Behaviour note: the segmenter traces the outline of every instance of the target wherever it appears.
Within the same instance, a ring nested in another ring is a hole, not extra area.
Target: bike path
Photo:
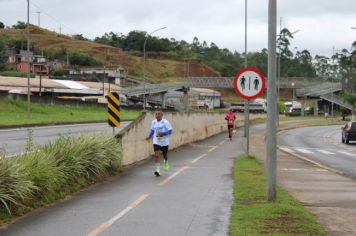
[[[184,146],[168,153],[171,166],[170,172],[161,171],[162,177],[153,177],[154,164],[152,160],[133,168],[126,170],[123,174],[75,195],[67,200],[27,216],[5,229],[0,230],[0,235],[4,236],[17,235],[35,236],[64,235],[121,235],[128,236],[153,235],[157,236],[164,235],[176,236],[187,235],[227,235],[230,219],[230,211],[233,199],[232,191],[233,187],[232,171],[234,158],[243,153],[241,131],[230,142],[227,138],[227,133],[220,134],[205,140]]]

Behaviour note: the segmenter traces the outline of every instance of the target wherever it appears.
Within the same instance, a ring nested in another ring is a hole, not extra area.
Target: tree
[[[135,51],[143,51],[144,42],[146,37],[146,32],[142,31],[130,31],[126,37],[125,36],[124,45],[124,49],[130,51],[130,50]],[[149,46],[145,46],[147,47],[146,50],[149,50]],[[149,36],[148,40],[150,40],[151,36]]]
[[[4,55],[4,48],[5,46],[3,42],[1,40],[0,42],[0,71],[3,71],[5,67],[5,63],[4,60],[5,62],[4,58],[5,60]]]
[[[84,37],[82,34],[75,34],[71,37],[74,39],[85,41],[89,41],[89,39]]]
[[[24,29],[28,26],[27,25],[26,23],[21,21],[17,21],[17,24],[12,26],[13,29]]]
[[[0,22],[0,29],[4,29],[5,27],[5,26],[3,22]]]
[[[94,58],[90,55],[81,53],[74,53],[69,55],[70,64],[72,65],[83,66],[101,66],[102,64],[103,63],[99,61]]]
[[[285,28],[281,30],[277,40],[277,47],[279,50],[281,57],[290,58],[294,57],[293,56],[293,53],[291,52],[289,48],[290,44],[290,39],[293,39],[293,36],[290,31],[286,28]]]
[[[352,106],[352,120],[354,120],[354,117],[356,113],[356,93],[345,93],[344,96],[344,100]]]
[[[324,56],[316,55],[315,58],[314,67],[318,76],[325,78],[330,78],[332,73],[331,68],[331,66],[329,62],[330,60],[329,58]]]

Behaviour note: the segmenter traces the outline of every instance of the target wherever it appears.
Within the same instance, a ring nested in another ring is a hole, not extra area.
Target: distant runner
[[[232,139],[232,133],[235,123],[236,116],[235,116],[233,108],[232,110],[231,108],[227,114],[226,113],[225,119],[227,122],[228,131],[230,142]]]
[[[160,110],[156,110],[155,115],[156,119],[152,121],[151,127],[149,135],[146,139],[147,141],[153,137],[153,143],[155,159],[155,164],[154,175],[159,176],[160,176],[160,158],[161,152],[162,152],[164,160],[164,164],[163,166],[164,170],[168,171],[170,167],[168,161],[168,156],[167,156],[169,144],[169,136],[172,132],[172,127],[168,120],[162,118],[164,113]]]

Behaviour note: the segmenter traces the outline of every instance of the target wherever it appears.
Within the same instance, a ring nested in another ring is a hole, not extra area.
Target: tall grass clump
[[[26,200],[32,198],[35,190],[36,192],[38,189],[35,185],[30,179],[26,170],[23,166],[10,159],[6,159],[2,157],[0,160],[0,210],[1,208],[11,215],[14,210],[18,207],[22,205]]]
[[[71,193],[100,180],[120,170],[121,156],[122,155],[121,148],[116,139],[108,135],[102,134],[96,134],[94,135],[82,135],[78,137],[68,136],[60,136],[54,141],[35,151],[31,151],[17,157],[9,158],[0,157],[0,223],[12,214],[15,215],[20,215],[32,209],[52,202],[62,198]]]

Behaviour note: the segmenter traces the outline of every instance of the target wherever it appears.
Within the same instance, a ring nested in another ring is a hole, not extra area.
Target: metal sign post
[[[249,101],[256,98],[261,96],[265,90],[266,84],[266,80],[264,76],[260,71],[255,68],[246,68],[239,71],[236,75],[234,79],[234,88],[237,95],[245,99],[246,99],[245,116],[248,118],[245,120],[246,140],[247,138],[246,154],[249,154]]]

